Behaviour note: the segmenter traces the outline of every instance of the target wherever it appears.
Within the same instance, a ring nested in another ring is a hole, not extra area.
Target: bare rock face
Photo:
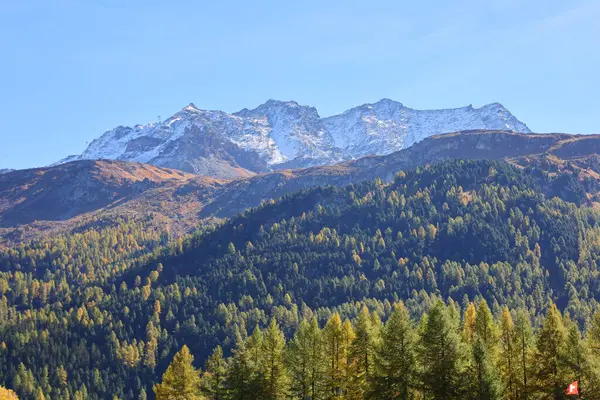
[[[529,129],[500,104],[495,103],[476,109],[471,106],[444,110],[414,110],[392,100],[385,99],[373,104],[366,104],[327,118],[322,118],[314,107],[302,106],[295,102],[270,100],[252,110],[245,109],[232,114],[221,111],[202,110],[190,104],[166,120],[133,127],[117,127],[93,141],[81,155],[67,157],[64,161],[96,159],[110,159],[148,163],[159,166],[181,169],[187,172],[221,178],[244,177],[279,169],[302,168],[320,165],[329,165],[370,155],[384,155],[406,148],[430,135],[469,129],[498,129],[529,133]]]

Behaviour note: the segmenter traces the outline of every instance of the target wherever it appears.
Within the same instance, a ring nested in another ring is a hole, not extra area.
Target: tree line
[[[484,299],[476,305],[470,302],[463,311],[453,301],[447,305],[439,300],[417,321],[413,320],[402,302],[394,304],[393,311],[385,323],[365,306],[352,322],[335,312],[322,328],[315,317],[302,320],[292,337],[287,339],[274,319],[263,331],[257,326],[247,338],[239,335],[229,357],[224,357],[222,348],[217,346],[201,371],[194,370],[192,355],[186,345],[176,354],[154,391],[158,400],[174,398],[227,400],[324,399],[429,399],[433,400],[470,399],[476,400],[565,399],[567,386],[577,380],[579,387],[579,399],[600,399],[600,313],[595,314],[584,337],[567,313],[564,317],[554,304],[549,305],[542,325],[533,330],[527,311],[504,308],[500,315],[494,316]]]

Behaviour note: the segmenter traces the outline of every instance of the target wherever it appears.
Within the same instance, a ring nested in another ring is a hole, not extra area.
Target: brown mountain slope
[[[0,226],[7,227],[30,223],[37,220],[67,220],[82,214],[124,202],[147,190],[173,182],[183,182],[195,176],[180,171],[161,168],[150,165],[112,161],[77,161],[53,167],[15,171],[0,175]]]
[[[279,171],[230,181],[195,176],[174,170],[146,165],[112,161],[79,161],[55,167],[12,172],[0,176],[0,241],[15,243],[50,232],[72,230],[85,223],[92,216],[110,220],[123,217],[132,218],[146,218],[176,234],[187,233],[204,220],[231,216],[250,207],[259,205],[261,201],[319,185],[345,185],[379,177],[389,181],[398,171],[447,159],[461,158],[476,159],[504,159],[522,167],[533,166],[551,173],[578,173],[578,177],[598,179],[600,175],[600,135],[522,134],[503,131],[467,131],[429,137],[408,149],[384,156],[371,156],[338,165]]]

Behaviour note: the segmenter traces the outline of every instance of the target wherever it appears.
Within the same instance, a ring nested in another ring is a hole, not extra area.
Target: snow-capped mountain
[[[333,138],[335,145],[350,154],[355,158],[372,154],[386,154],[406,148],[434,134],[480,129],[491,130],[508,130],[524,133],[531,133],[528,127],[513,116],[508,110],[498,103],[488,104],[476,110],[471,106],[454,109],[428,110],[416,110],[405,107],[400,103],[385,98],[376,103],[363,105],[349,110],[341,114],[324,119],[324,125]]]
[[[304,167],[330,164],[371,154],[387,154],[407,147],[433,134],[476,129],[501,129],[527,133],[532,132],[500,104],[495,103],[476,109],[471,106],[456,109],[434,110],[416,110],[405,107],[400,102],[384,99],[376,103],[363,105],[334,116],[322,118],[314,107],[303,106],[293,101],[286,102],[271,100],[252,110],[245,109],[232,114],[221,111],[202,110],[190,104],[166,120],[132,127],[119,126],[93,141],[81,155],[68,157],[60,162],[88,159],[111,159],[142,162],[220,178],[246,176],[275,169]]]

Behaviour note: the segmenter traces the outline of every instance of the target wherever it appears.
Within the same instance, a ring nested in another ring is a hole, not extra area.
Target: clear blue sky
[[[235,111],[256,106],[270,98],[295,101],[316,107],[324,117],[356,105],[388,97],[414,108],[446,108],[500,102],[537,132],[600,133],[600,0],[474,0],[362,1],[340,0],[268,1],[36,0],[0,0],[0,168],[21,168],[46,165],[72,153],[80,153],[91,140],[115,126],[149,122],[159,116],[168,117],[191,101],[201,108]]]

